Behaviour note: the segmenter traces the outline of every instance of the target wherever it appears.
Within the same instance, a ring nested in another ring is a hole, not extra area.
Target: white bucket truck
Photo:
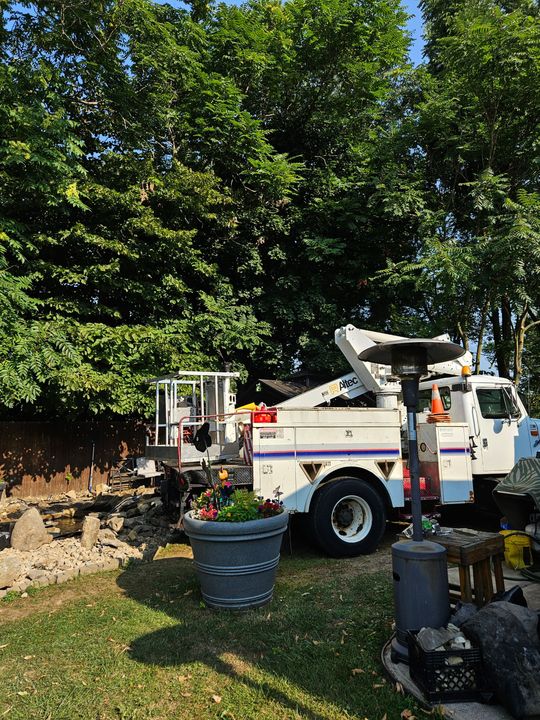
[[[305,513],[318,544],[331,556],[351,556],[375,550],[383,534],[386,520],[405,506],[410,487],[402,456],[403,421],[399,398],[400,386],[390,375],[390,368],[358,360],[358,353],[375,343],[399,339],[391,335],[361,330],[351,325],[337,329],[334,338],[352,367],[352,372],[288,400],[274,408],[236,409],[230,384],[236,373],[183,372],[153,380],[156,391],[156,419],[154,435],[145,453],[164,464],[165,476],[163,491],[165,501],[178,507],[180,518],[191,497],[198,494],[208,481],[201,464],[204,455],[197,451],[192,442],[197,428],[208,421],[213,442],[208,454],[215,474],[222,466],[236,485],[247,487],[266,498],[277,494],[290,512]],[[422,493],[440,504],[473,502],[475,492],[490,492],[495,482],[507,474],[520,457],[534,457],[539,439],[537,422],[530,419],[511,381],[486,375],[470,376],[467,366],[472,359],[467,353],[456,361],[428,367],[431,376],[436,378],[450,423],[429,423],[427,414],[419,414],[418,436]],[[349,401],[361,396],[370,399],[374,407],[336,407],[329,404],[339,398]],[[420,383],[421,410],[430,408],[432,378]]]

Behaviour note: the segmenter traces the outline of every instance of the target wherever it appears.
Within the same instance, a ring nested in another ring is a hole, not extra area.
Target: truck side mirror
[[[502,387],[503,391],[505,400],[506,409],[508,414],[507,419],[509,426],[514,419],[517,422],[521,416],[521,413],[519,409],[519,406],[513,392],[512,388],[508,387]]]

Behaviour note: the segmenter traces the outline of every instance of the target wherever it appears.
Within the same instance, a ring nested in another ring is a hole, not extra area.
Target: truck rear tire
[[[379,494],[367,481],[355,478],[346,477],[333,480],[319,489],[315,494],[309,514],[311,530],[316,541],[327,554],[333,557],[350,557],[373,552],[377,547],[384,533],[386,521],[386,512],[383,500]]]

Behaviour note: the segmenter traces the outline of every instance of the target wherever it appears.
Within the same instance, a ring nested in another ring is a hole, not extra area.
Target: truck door
[[[496,475],[507,474],[513,467],[519,458],[531,456],[531,449],[528,424],[526,415],[521,411],[515,393],[515,389],[511,385],[492,386],[479,386],[475,388],[476,402],[477,435],[475,439],[477,446],[475,453],[481,456],[482,473]]]
[[[270,424],[263,426],[254,427],[253,452],[253,471],[254,491],[266,498],[274,498],[276,491],[288,510],[297,510],[296,485],[296,476],[295,428]]]

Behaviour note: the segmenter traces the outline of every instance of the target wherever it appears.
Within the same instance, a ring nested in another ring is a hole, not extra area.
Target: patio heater
[[[381,343],[365,350],[358,356],[360,360],[391,366],[392,374],[400,378],[404,405],[407,410],[409,465],[411,484],[411,506],[413,529],[412,540],[394,543],[392,547],[392,560],[396,633],[392,643],[392,661],[408,662],[407,630],[417,631],[422,627],[440,627],[446,625],[450,614],[446,551],[440,544],[423,539],[418,450],[416,428],[416,418],[420,377],[428,375],[427,365],[454,360],[466,351],[456,344],[436,340],[412,339]]]

